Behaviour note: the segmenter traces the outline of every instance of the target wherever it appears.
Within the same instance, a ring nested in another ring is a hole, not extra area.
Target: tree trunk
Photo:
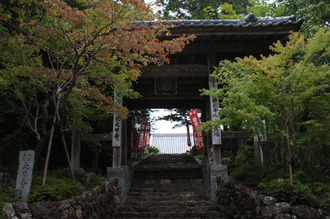
[[[290,181],[290,185],[293,186],[293,176],[292,161],[292,157],[290,143],[289,132],[289,128],[288,126],[286,127],[287,139],[288,152],[289,160],[289,169]]]
[[[68,164],[69,170],[70,168],[71,175],[73,180],[75,180],[75,178],[71,163],[70,158],[67,147],[66,141],[64,136],[61,130],[61,137],[63,145],[65,151],[66,157]]]
[[[36,146],[34,150],[35,150],[35,159],[34,163],[36,163],[38,160],[43,150],[46,146],[49,138],[49,134],[45,135],[42,135]]]

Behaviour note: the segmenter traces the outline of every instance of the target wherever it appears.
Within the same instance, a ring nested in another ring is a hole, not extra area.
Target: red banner
[[[149,147],[150,145],[150,122],[148,122],[146,126],[145,141],[145,147]]]
[[[201,150],[199,151],[203,152],[203,147],[204,149],[203,142],[203,133],[200,131],[198,131],[198,127],[199,128],[201,124],[197,113],[197,109],[193,109],[189,111],[188,110],[188,114],[190,118],[193,128],[194,143],[197,150]]]
[[[146,146],[150,146],[150,122],[145,121],[147,120],[142,120],[142,122],[140,126],[140,133],[139,133],[137,149],[141,150],[145,148]]]

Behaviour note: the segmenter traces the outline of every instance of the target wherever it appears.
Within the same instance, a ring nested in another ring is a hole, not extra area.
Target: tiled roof
[[[250,14],[246,16],[239,20],[171,20],[167,21],[167,20],[160,21],[161,23],[166,24],[170,24],[175,25],[176,28],[195,27],[228,27],[237,28],[258,27],[266,27],[285,26],[289,25],[300,26],[304,20],[303,19],[297,20],[294,15],[287,17],[263,17],[257,18],[254,14]],[[159,21],[139,21],[138,24],[145,23],[151,26],[156,23],[159,23]]]

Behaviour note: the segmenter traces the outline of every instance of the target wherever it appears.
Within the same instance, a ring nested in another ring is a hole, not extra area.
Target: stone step
[[[159,186],[155,185],[150,185],[142,187],[139,187],[135,186],[130,189],[131,192],[187,192],[191,191],[200,192],[204,192],[205,190],[206,189],[202,187],[205,185],[185,185],[187,186],[182,185],[176,186],[172,184],[168,184],[170,185],[163,185]]]
[[[135,179],[132,185],[132,189],[145,188],[153,188],[153,191],[157,190],[162,191],[164,191],[167,187],[169,191],[174,189],[172,188],[176,188],[181,191],[187,191],[191,190],[192,191],[201,190],[205,187],[204,182],[200,179],[188,179],[172,180],[168,179],[154,180],[141,180]]]
[[[126,201],[125,206],[129,205],[140,206],[148,205],[149,206],[166,206],[164,205],[173,206],[181,205],[184,206],[208,206],[210,205],[209,200],[205,197],[201,197],[197,196],[193,197],[183,197],[177,196],[179,197],[169,197],[165,198],[161,197],[146,197],[140,198],[136,197],[132,198],[133,197],[128,197]]]
[[[220,217],[220,213],[216,211],[198,212],[180,211],[182,212],[122,212],[118,214],[114,215],[114,218],[119,218],[123,219],[128,218],[130,219],[135,218],[181,218],[187,218],[192,219],[190,218],[211,219],[219,219]]]
[[[137,198],[142,200],[143,199],[151,198],[156,200],[161,199],[171,199],[175,197],[177,198],[194,199],[207,199],[206,195],[205,197],[205,192],[194,191],[176,192],[141,192],[143,191],[135,192],[133,191],[128,193],[127,198],[132,199]]]
[[[143,170],[139,169],[135,170],[135,179],[151,179],[155,180],[160,179],[171,179],[169,180],[178,179],[198,179],[202,178],[201,172],[200,168],[190,168],[182,169],[184,168],[178,169],[170,169],[161,168],[157,169]]]
[[[154,202],[156,201],[151,200],[147,200],[143,201],[135,199],[131,200],[127,200],[127,203],[126,201],[125,206],[132,206],[130,205],[139,206],[172,206],[170,207],[180,206],[183,208],[187,207],[204,206],[208,206],[210,205],[209,201],[205,200],[165,200]]]
[[[188,212],[199,212],[216,211],[216,208],[208,205],[207,206],[201,205],[203,206],[187,206],[189,207],[183,206],[152,206],[154,205],[148,206],[139,206],[131,205],[127,205],[122,207],[118,210],[118,213],[127,212],[183,212],[181,211]]]
[[[145,185],[154,184],[160,185],[165,184],[180,184],[178,185],[187,184],[197,184],[195,183],[203,184],[203,180],[201,179],[178,179],[174,180],[166,179],[157,179],[159,180],[151,179],[135,179],[133,183],[133,185],[137,184],[140,186],[141,184]]]

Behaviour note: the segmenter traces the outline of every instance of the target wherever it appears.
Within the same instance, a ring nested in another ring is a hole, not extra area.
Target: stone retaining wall
[[[285,202],[279,202],[273,197],[262,195],[250,188],[246,187],[229,177],[217,177],[217,191],[218,203],[217,208],[222,217],[235,218],[239,218],[243,219],[247,218],[268,219],[291,219],[295,218],[304,219],[316,219],[320,218],[325,219],[330,219],[328,213],[321,209],[316,209],[305,205],[293,206]]]
[[[102,184],[89,191],[87,191],[78,196],[73,197],[69,199],[58,201],[42,201],[29,204],[20,202],[13,204],[12,207],[15,211],[15,215],[13,212],[5,211],[4,219],[14,219],[19,218],[30,219],[34,218],[45,219],[51,218],[58,219],[69,219],[73,218],[77,219],[88,218],[112,218],[112,215],[117,211],[120,202],[117,189],[118,180],[115,178],[110,178]],[[7,210],[12,206],[7,205]]]

